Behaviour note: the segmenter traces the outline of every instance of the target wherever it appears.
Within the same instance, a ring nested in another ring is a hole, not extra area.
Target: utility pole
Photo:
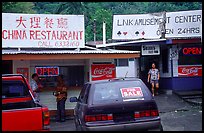
[[[94,44],[96,44],[96,19],[94,19]]]
[[[161,14],[163,14],[163,21],[161,27],[161,38],[164,39],[165,38],[166,30],[166,11],[165,11]]]
[[[103,24],[103,45],[107,44],[106,43],[106,24],[104,19]]]

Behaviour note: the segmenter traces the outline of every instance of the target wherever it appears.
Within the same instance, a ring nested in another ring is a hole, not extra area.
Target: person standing
[[[148,75],[148,84],[150,81],[152,92],[153,97],[155,94],[154,88],[156,85],[156,94],[158,94],[159,84],[159,79],[160,77],[159,70],[156,68],[155,63],[152,63],[152,68],[149,70]]]
[[[34,73],[32,76],[31,83],[30,84],[32,89],[34,93],[35,100],[37,100],[39,102],[40,101],[39,90],[37,82],[38,82],[39,78],[37,73]]]
[[[59,75],[57,78],[57,85],[56,90],[53,94],[55,97],[56,95],[57,109],[57,116],[56,120],[59,122],[64,122],[66,121],[65,116],[66,118],[65,113],[65,104],[67,97],[67,88],[64,82],[62,75]]]

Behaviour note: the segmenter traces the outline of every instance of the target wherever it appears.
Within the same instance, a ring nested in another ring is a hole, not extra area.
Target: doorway
[[[64,67],[60,67],[60,72],[63,76],[64,75],[65,84],[69,86],[70,87],[79,86],[83,86],[84,82],[84,66],[68,66]]]
[[[156,66],[157,70],[159,67],[159,55],[155,55],[151,56],[141,56],[140,61],[140,79],[146,84],[148,88],[151,88],[150,84],[147,82],[148,74],[150,68],[151,70],[152,63],[154,62]]]

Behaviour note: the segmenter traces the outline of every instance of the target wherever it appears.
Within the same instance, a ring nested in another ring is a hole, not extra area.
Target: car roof
[[[118,82],[123,81],[141,81],[141,79],[137,78],[114,78],[112,79],[100,80],[87,82],[87,83],[91,84],[104,83],[113,82],[117,82],[120,81]]]

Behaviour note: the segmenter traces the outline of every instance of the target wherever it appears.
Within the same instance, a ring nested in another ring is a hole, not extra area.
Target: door
[[[149,69],[151,69],[152,63],[155,63],[157,70],[159,67],[159,55],[156,55],[152,56],[141,56],[140,61],[140,79],[146,84],[149,89],[151,88],[151,86],[147,81]]]

